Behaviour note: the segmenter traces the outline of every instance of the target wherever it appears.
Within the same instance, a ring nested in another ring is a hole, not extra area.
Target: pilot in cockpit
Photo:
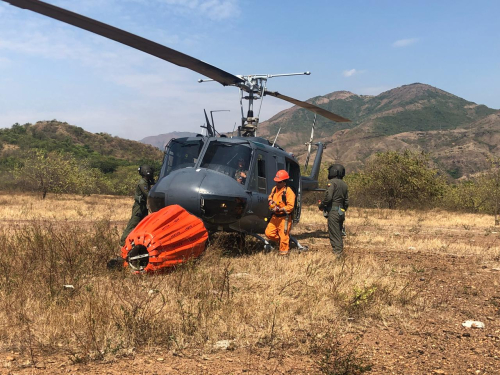
[[[238,161],[238,166],[235,173],[235,179],[241,184],[245,184],[248,172],[248,169],[247,164],[244,158],[239,158]]]

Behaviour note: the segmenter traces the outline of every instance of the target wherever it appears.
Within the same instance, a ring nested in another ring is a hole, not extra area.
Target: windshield
[[[202,161],[201,167],[214,170],[230,176],[243,185],[246,183],[251,155],[251,148],[247,145],[227,143],[216,141],[211,142],[206,151]]]
[[[189,140],[187,139],[174,139],[170,141],[166,152],[162,168],[161,177],[165,176],[175,170],[188,167],[194,167],[198,160],[199,154],[203,146],[202,139]]]

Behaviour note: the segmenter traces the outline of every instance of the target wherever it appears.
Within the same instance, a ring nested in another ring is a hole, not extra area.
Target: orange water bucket
[[[128,236],[121,250],[121,256],[125,261],[124,265],[138,272],[151,272],[163,270],[200,256],[205,249],[208,237],[208,233],[201,219],[191,214],[178,205],[171,205],[151,214],[144,218]]]

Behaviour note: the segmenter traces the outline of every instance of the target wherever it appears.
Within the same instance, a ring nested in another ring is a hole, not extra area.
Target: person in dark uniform
[[[319,209],[327,213],[328,223],[328,229],[330,241],[333,251],[339,257],[343,255],[343,240],[342,236],[345,213],[347,210],[349,205],[348,196],[348,189],[347,184],[342,180],[345,175],[345,168],[339,164],[334,164],[328,168],[328,185],[326,190],[324,199],[319,204]]]
[[[244,158],[240,158],[238,161],[238,167],[235,173],[235,179],[241,184],[245,184],[248,172],[248,168],[245,168],[245,160]]]
[[[126,238],[129,234],[139,223],[142,219],[148,215],[147,202],[148,195],[151,187],[155,184],[154,179],[154,172],[152,167],[148,165],[143,165],[138,168],[139,173],[142,177],[138,183],[135,190],[134,203],[132,209],[132,215],[120,239],[120,246],[124,246]]]

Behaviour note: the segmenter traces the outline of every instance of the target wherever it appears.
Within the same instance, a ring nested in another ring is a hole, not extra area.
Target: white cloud
[[[343,76],[348,77],[350,77],[356,74],[357,72],[357,70],[355,69],[350,69],[352,70],[347,70],[343,71]]]
[[[405,47],[413,44],[419,41],[419,38],[410,38],[408,39],[403,39],[395,41],[392,45],[392,46],[397,48],[401,47]]]
[[[344,70],[342,74],[345,77],[351,77],[355,75],[359,75],[364,73],[367,71],[365,70],[352,69],[350,70]]]

